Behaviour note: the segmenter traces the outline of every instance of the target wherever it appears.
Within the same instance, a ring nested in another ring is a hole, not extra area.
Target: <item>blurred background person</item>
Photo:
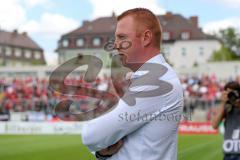
[[[230,82],[225,85],[224,90],[221,97],[221,103],[215,116],[214,117],[212,122],[213,128],[217,129],[219,125],[223,120],[224,123],[224,130],[225,128],[224,137],[223,149],[224,153],[224,160],[240,160],[240,108],[240,86],[238,82]]]

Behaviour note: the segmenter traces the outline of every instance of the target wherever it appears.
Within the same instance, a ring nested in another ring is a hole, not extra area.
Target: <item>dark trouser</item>
[[[225,154],[224,156],[224,160],[240,160],[240,154]]]

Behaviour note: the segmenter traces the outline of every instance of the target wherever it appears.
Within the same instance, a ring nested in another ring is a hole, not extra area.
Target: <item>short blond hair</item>
[[[160,49],[161,40],[162,34],[162,29],[159,20],[154,14],[154,13],[149,10],[150,9],[142,8],[135,8],[133,9],[127,10],[117,17],[117,21],[119,21],[125,17],[128,16],[132,16],[134,20],[137,24],[137,26],[142,26],[143,26],[148,29],[152,31],[153,32],[154,42],[154,46]],[[142,27],[141,28],[137,28],[137,33],[140,33],[142,28]]]

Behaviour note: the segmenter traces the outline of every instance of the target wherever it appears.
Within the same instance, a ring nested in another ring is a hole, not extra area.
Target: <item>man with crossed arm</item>
[[[118,54],[126,57],[126,64],[136,63],[140,65],[129,66],[133,72],[130,78],[133,80],[131,85],[135,92],[125,93],[127,98],[136,98],[133,106],[130,106],[128,102],[121,98],[115,108],[109,112],[97,118],[85,123],[82,132],[82,138],[83,142],[90,150],[96,152],[97,159],[118,160],[177,160],[177,155],[178,129],[179,119],[169,118],[165,115],[172,115],[169,117],[181,116],[183,104],[183,91],[179,80],[175,72],[160,53],[161,36],[162,32],[159,20],[150,10],[142,8],[137,8],[126,11],[117,17],[117,25],[115,35],[115,44]],[[151,85],[145,85],[146,81],[141,85],[134,86],[135,77],[142,78],[146,73],[140,71],[149,68],[147,64],[155,64],[161,67],[152,68],[148,71],[155,73],[161,76],[156,79],[161,82],[150,81],[155,76],[149,76],[149,82],[154,83]],[[146,96],[138,96],[145,92],[152,91],[152,88],[158,83],[162,84],[159,88],[160,91],[158,95]],[[120,42],[127,41],[131,42],[131,47],[124,50],[120,47]],[[131,115],[134,117],[130,121],[121,117],[124,115]],[[144,115],[151,115],[152,119],[147,121],[142,119]]]

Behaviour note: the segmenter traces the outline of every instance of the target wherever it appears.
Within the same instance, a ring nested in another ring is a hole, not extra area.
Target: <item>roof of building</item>
[[[113,34],[115,32],[116,24],[116,18],[114,17],[102,17],[97,19],[92,21],[93,22],[88,21],[84,21],[82,26],[71,32],[65,35],[70,35],[87,34],[91,34],[108,33]]]
[[[106,17],[101,17],[91,21],[84,21],[82,25],[78,28],[72,31],[61,36],[56,51],[58,52],[59,49],[73,49],[88,48],[94,49],[103,48],[109,41],[114,39],[114,35],[116,27],[117,21],[115,14],[112,14],[112,16]],[[163,34],[162,39],[163,43],[172,43],[178,40],[208,40],[217,39],[214,37],[204,33],[198,23],[198,16],[192,16],[187,18],[179,14],[174,14],[170,12],[165,13],[167,14],[157,16],[162,26]],[[100,44],[94,44],[96,38],[100,39]],[[78,39],[82,39],[82,42],[78,41]],[[167,36],[164,33],[168,33]]]
[[[15,30],[12,32],[11,32],[0,30],[0,44],[8,45],[13,46],[25,48],[37,49],[38,50],[43,50],[40,46],[29,37],[26,32],[20,33],[19,34],[17,30]]]
[[[181,38],[181,33],[184,31],[189,31],[191,35],[191,39],[204,39],[209,37],[205,34],[198,25],[198,18],[197,16],[193,16],[188,19],[179,14],[173,14],[170,12],[165,13],[167,14],[156,16],[159,18],[163,31],[167,31],[171,33],[171,38],[172,40],[176,40]],[[76,36],[81,35],[83,36],[87,34],[95,34],[93,35],[100,34],[114,34],[116,26],[116,18],[113,13],[113,16],[108,17],[104,17],[98,18],[92,21],[84,21],[82,26],[62,36],[65,37]]]

